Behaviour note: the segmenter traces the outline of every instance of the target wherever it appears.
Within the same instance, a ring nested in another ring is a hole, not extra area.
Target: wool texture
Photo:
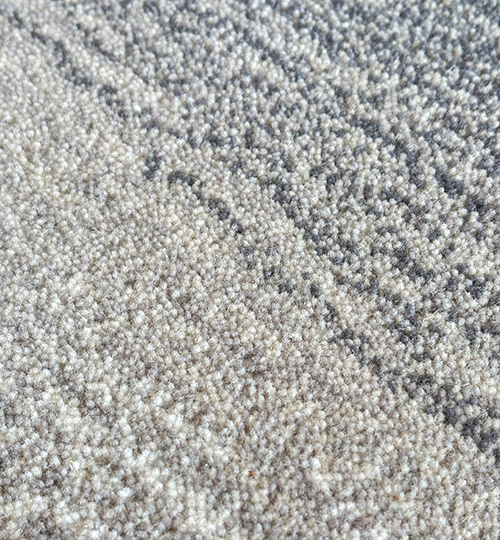
[[[499,539],[500,525],[500,9],[496,0],[7,0],[0,2],[0,540],[35,539]]]

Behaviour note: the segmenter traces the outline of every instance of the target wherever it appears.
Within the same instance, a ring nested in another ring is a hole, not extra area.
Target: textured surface
[[[105,1],[19,0],[0,3],[0,538],[5,539],[386,538],[497,538],[500,533],[500,234],[500,14],[496,2],[365,1]]]

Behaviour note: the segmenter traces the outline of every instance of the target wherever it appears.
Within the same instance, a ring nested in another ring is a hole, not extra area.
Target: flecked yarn
[[[0,539],[354,539],[499,539],[500,525],[500,7],[496,1],[208,0],[7,0],[0,4]]]

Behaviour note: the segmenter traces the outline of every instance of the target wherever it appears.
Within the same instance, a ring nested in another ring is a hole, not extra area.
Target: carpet
[[[0,539],[400,539],[497,539],[500,533],[500,13],[497,1],[179,0],[6,0],[0,6]]]

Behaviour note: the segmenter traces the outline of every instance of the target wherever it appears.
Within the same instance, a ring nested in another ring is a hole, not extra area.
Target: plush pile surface
[[[295,539],[497,538],[500,531],[500,7],[493,1],[173,0],[9,0],[0,4],[0,539]]]

